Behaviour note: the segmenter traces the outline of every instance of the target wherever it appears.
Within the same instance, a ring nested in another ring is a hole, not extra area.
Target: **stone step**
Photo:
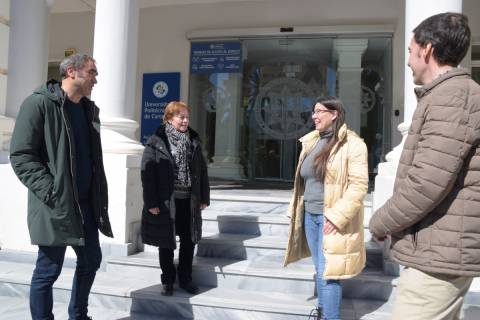
[[[242,211],[227,211],[227,209],[217,208],[214,203],[214,207],[210,207],[202,212],[202,221],[203,219],[202,231],[209,233],[226,233],[239,234],[258,235],[279,236],[288,237],[290,220],[286,215],[286,211],[279,212],[265,211],[249,211],[250,209]],[[370,216],[365,213],[364,224],[365,241],[371,241],[371,236],[368,227]],[[241,209],[241,204],[236,207]]]
[[[266,292],[289,292],[295,294],[308,294],[313,295],[315,291],[315,284],[314,279],[315,271],[309,257],[307,260],[311,263],[293,263],[284,268],[281,264],[270,261],[272,259],[241,260],[195,257],[193,264],[193,278],[199,285],[209,287],[220,287],[232,289],[261,291]],[[351,279],[342,281],[344,288],[343,294],[345,298],[388,300],[394,285],[394,277],[386,276],[379,270],[367,268],[359,275]],[[161,273],[158,260],[158,254],[150,253],[140,253],[129,257],[110,257],[106,263],[108,272],[122,274],[132,271],[136,274],[146,279],[159,279]]]
[[[263,201],[267,201],[267,199],[261,199],[257,202],[241,201],[237,200],[239,196],[232,196],[231,199],[211,200],[209,207],[203,211],[203,214],[210,212],[215,212],[218,214],[224,213],[230,215],[242,215],[251,216],[251,215],[260,217],[263,216],[268,215],[287,218],[288,207],[288,203],[268,202],[260,202]],[[364,200],[364,212],[366,217],[369,218],[371,214],[372,206],[371,201]],[[288,220],[285,221],[288,225]]]
[[[263,189],[222,189],[211,187],[210,196],[210,200],[219,201],[237,201],[255,203],[288,204],[291,198],[293,190]]]
[[[242,234],[210,233],[204,232],[203,237],[195,249],[195,255],[201,257],[255,261],[268,259],[273,262],[279,264],[283,263],[287,240],[285,237],[269,236],[262,235],[256,236]],[[379,244],[373,241],[366,241],[365,243],[367,254],[366,266],[370,268],[382,268],[383,264],[383,258],[382,249]],[[158,248],[144,244],[144,252],[153,253],[158,253]],[[311,264],[311,258],[306,258],[296,262],[302,264]],[[177,236],[177,247],[179,246]]]
[[[160,320],[162,316],[168,319],[268,319],[276,320],[299,319],[306,320],[315,303],[315,298],[309,295],[275,292],[262,292],[255,290],[246,290],[219,288],[201,287],[200,293],[194,296],[188,294],[177,288],[173,296],[165,297],[160,295],[161,286],[158,282],[135,277],[135,272],[127,272],[122,275],[109,272],[98,272],[89,300],[89,307],[95,310],[101,308],[115,311],[117,315],[131,314],[122,319],[139,319],[135,315],[144,315],[146,320],[148,315],[161,315],[155,318]],[[28,298],[29,286],[33,265],[7,262],[0,262],[0,297]],[[381,319],[388,314],[389,307],[387,303],[376,301],[368,301],[344,299],[342,307],[342,319]],[[74,271],[70,268],[64,268],[61,275],[54,285],[54,299],[58,308],[68,303],[70,296],[70,289]],[[100,319],[112,319],[106,315]]]
[[[291,191],[279,190],[274,191],[268,190],[212,190],[211,201],[210,206],[202,212],[203,222],[203,230],[207,232],[220,233],[237,233],[257,235],[279,235],[288,236],[289,217],[287,217],[288,203],[291,196]],[[372,207],[371,195],[367,195],[364,204],[365,207],[364,214],[365,237],[368,242],[371,238],[368,228],[368,224],[371,216]]]
[[[391,305],[387,304],[379,305],[379,302],[374,302],[359,300],[352,300],[344,299],[342,309],[344,317],[347,314],[355,316],[349,319],[376,320],[384,320],[391,318]],[[110,309],[89,307],[89,313],[94,319],[111,320],[189,320],[189,318],[179,317],[172,315],[148,314],[135,312],[120,312]],[[30,318],[29,306],[29,302],[27,298],[0,296],[0,313],[5,320],[22,320]],[[464,304],[462,308],[463,317],[460,317],[465,320],[475,320],[480,318],[480,308],[474,305]],[[54,305],[54,313],[57,319],[66,319],[68,304],[56,302]],[[206,318],[195,315],[195,320],[225,320],[218,318]],[[235,318],[238,319],[246,319],[244,318]]]
[[[160,295],[160,286],[158,282],[139,278],[133,269],[121,275],[110,272],[98,272],[89,301],[89,306],[95,319],[140,320],[163,319],[180,320],[192,319],[201,320],[248,319],[308,319],[308,315],[315,302],[314,296],[279,293],[273,292],[269,293],[247,290],[203,287],[200,294],[193,296],[176,289],[173,297],[164,297]],[[6,262],[0,261],[0,312],[2,319],[21,320],[29,318],[28,311],[28,294],[33,264]],[[382,320],[391,318],[391,302],[344,298],[342,302],[342,319]],[[70,296],[70,289],[74,270],[65,267],[54,286],[55,311],[65,312]],[[480,319],[480,281],[476,279],[466,297],[463,308],[464,320]],[[12,317],[4,318],[3,316],[13,309],[15,304],[17,310],[21,309],[25,312],[11,313]],[[114,309],[114,315],[109,314]]]
[[[222,233],[245,234],[253,235],[257,236],[262,235],[274,235],[288,237],[289,223],[289,219],[285,214],[250,212],[247,213],[243,212],[221,211],[214,210],[210,208],[201,213],[203,222],[202,227],[202,231],[209,233]]]
[[[234,289],[256,290],[266,292],[276,291],[283,292],[289,292],[297,294],[313,294],[314,290],[314,283],[313,279],[314,273],[313,265],[309,264],[292,264],[285,268],[280,264],[273,263],[267,259],[254,261],[246,260],[237,260],[199,257],[194,257],[193,266],[193,278],[198,285],[208,287],[220,287]],[[135,272],[145,278],[156,279],[160,278],[161,271],[159,267],[158,254],[148,253],[140,253],[133,256],[125,257],[112,257],[107,260],[107,272],[122,274],[128,270],[137,270]]]
[[[264,259],[269,259],[273,262],[279,263],[283,262],[287,241],[286,237],[272,236],[256,236],[240,234],[228,234],[220,233],[210,234],[205,232],[202,239],[196,249],[196,255],[201,257],[220,258],[243,260],[249,260],[261,258]],[[378,244],[371,241],[366,242],[367,254],[367,266],[380,268],[382,265],[382,250]],[[307,261],[309,264],[309,259],[303,259],[301,262]]]
[[[283,190],[279,189],[256,189],[234,188],[218,188],[212,185],[210,193],[210,197],[211,201],[226,201],[224,202],[235,201],[258,203],[289,204],[294,189]],[[373,194],[369,193],[365,195],[364,201],[365,207],[372,207]]]

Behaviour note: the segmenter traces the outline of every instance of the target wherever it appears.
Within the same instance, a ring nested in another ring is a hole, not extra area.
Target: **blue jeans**
[[[70,320],[85,319],[88,311],[88,297],[95,278],[96,272],[100,267],[102,256],[99,240],[98,228],[89,206],[81,204],[82,211],[84,219],[85,246],[74,246],[73,248],[77,257],[76,269],[74,275],[71,296],[68,311]],[[33,320],[53,320],[54,318],[52,311],[53,305],[53,293],[52,286],[59,276],[63,265],[66,248],[65,246],[55,247],[43,246],[39,246],[37,259],[35,268],[33,272],[30,291],[30,309]]]
[[[313,214],[305,211],[304,223],[307,242],[312,255],[312,259],[316,270],[316,283],[317,291],[318,307],[322,309],[323,315],[325,320],[341,319],[340,313],[340,309],[342,297],[342,288],[339,280],[324,280],[323,275],[325,264],[325,257],[323,253],[323,232],[324,216],[321,214]]]

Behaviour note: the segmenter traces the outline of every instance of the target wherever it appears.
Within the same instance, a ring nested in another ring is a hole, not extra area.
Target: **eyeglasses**
[[[312,113],[312,117],[313,115],[317,116],[323,113],[329,113],[334,111],[335,110],[330,110],[316,109],[318,110],[313,110]]]

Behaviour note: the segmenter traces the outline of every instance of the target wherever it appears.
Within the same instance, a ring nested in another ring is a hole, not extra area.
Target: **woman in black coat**
[[[163,118],[163,123],[147,141],[142,159],[141,171],[144,205],[142,216],[142,225],[141,232],[143,243],[159,247],[159,259],[162,272],[161,279],[163,286],[162,295],[172,295],[174,281],[178,270],[179,287],[192,294],[198,293],[198,288],[192,281],[192,264],[195,244],[201,239],[202,225],[201,211],[209,205],[210,193],[206,162],[202,153],[201,142],[197,133],[188,126],[190,109],[187,105],[181,102],[170,102],[166,107]],[[174,265],[174,251],[176,247],[176,239],[175,235],[179,235],[180,241],[179,261],[177,271]]]

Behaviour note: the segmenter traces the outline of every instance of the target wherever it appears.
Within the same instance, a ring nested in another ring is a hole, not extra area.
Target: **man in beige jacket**
[[[470,33],[467,16],[455,13],[443,13],[427,18],[414,29],[410,44],[408,65],[412,70],[415,84],[420,85],[415,90],[418,102],[399,163],[393,196],[375,213],[370,222],[370,230],[374,236],[380,239],[390,235],[392,239],[392,259],[406,267],[401,273],[393,313],[393,319],[458,319],[465,294],[468,290],[473,278],[480,274],[480,88],[465,71],[457,67],[470,47]]]

